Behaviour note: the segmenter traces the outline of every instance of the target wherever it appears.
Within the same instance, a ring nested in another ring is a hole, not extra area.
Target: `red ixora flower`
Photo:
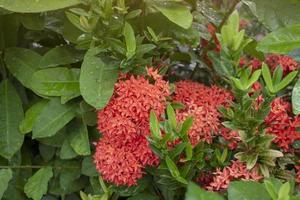
[[[217,133],[221,125],[220,118],[220,114],[217,109],[221,106],[229,106],[231,101],[234,99],[231,93],[223,89],[219,88],[215,86],[209,87],[199,83],[188,81],[180,81],[175,84],[175,91],[173,99],[186,105],[185,109],[177,110],[177,119],[182,122],[189,116],[193,117],[194,121],[192,126],[188,133],[192,145],[197,145],[200,141],[204,141],[208,143],[212,142],[213,135]]]
[[[228,188],[230,182],[234,180],[240,180],[238,179],[245,180],[250,180],[257,181],[263,178],[263,177],[259,175],[256,168],[255,168],[250,171],[247,169],[245,164],[240,162],[241,161],[235,160],[237,161],[232,161],[231,165],[224,168],[222,170],[218,168],[214,174],[215,175],[212,182],[205,188],[212,191],[217,191]]]
[[[131,186],[137,183],[137,180],[142,177],[143,168],[148,165],[157,165],[159,160],[154,154],[149,146],[146,136],[150,135],[149,124],[149,119],[150,111],[154,110],[159,117],[164,112],[167,102],[166,98],[170,95],[168,83],[162,79],[155,69],[149,68],[148,73],[149,79],[143,76],[136,77],[132,76],[124,75],[120,77],[118,83],[115,84],[115,91],[110,101],[106,107],[98,112],[98,129],[103,136],[96,146],[96,151],[94,156],[94,160],[97,169],[102,175],[104,180],[111,182],[117,185],[124,185]]]
[[[296,173],[296,177],[295,181],[298,183],[300,183],[300,166],[296,166],[296,171],[297,175]]]
[[[288,74],[289,73],[298,69],[298,63],[290,57],[285,55],[279,55],[274,54],[267,56],[265,61],[267,64],[271,69],[273,71],[275,70],[277,66],[281,66],[283,70],[284,75]]]
[[[296,130],[300,125],[300,119],[297,115],[297,117],[292,116],[291,111],[291,103],[287,102],[280,98],[276,98],[271,104],[271,110],[269,114],[266,118],[265,121],[266,126],[267,124],[267,133],[271,134],[276,136],[276,138],[272,141],[285,151],[289,151],[290,147],[291,144],[296,140],[300,139],[300,133]]]

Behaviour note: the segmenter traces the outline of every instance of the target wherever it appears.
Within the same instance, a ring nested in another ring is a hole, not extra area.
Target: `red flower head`
[[[266,62],[273,72],[275,70],[277,66],[281,66],[283,70],[284,75],[285,75],[289,73],[298,69],[298,63],[290,57],[289,56],[279,55],[274,54],[272,55],[267,56],[266,61]]]
[[[262,64],[262,62],[258,59],[254,58],[251,62],[251,66],[253,71],[254,71],[261,68]]]
[[[257,181],[264,177],[260,176],[255,168],[250,171],[248,170],[247,169],[245,164],[240,162],[241,161],[232,161],[232,165],[226,167],[221,170],[222,169],[217,169],[215,173],[215,177],[214,177],[212,182],[206,187],[208,190],[212,190],[216,191],[229,188],[228,187],[230,182],[234,180],[240,180],[238,179],[245,180],[252,180]]]
[[[265,123],[268,127],[267,128],[267,133],[271,134],[276,136],[276,138],[272,141],[284,150],[289,152],[290,146],[295,140],[296,140],[300,138],[300,133],[295,129],[300,126],[299,125],[299,121],[298,117],[296,117],[290,116],[291,109],[291,105],[290,103],[285,101],[280,98],[276,98],[271,104],[271,110],[269,114],[265,119]]]
[[[149,125],[150,110],[154,110],[159,117],[164,112],[166,105],[166,98],[170,95],[168,83],[153,69],[147,69],[150,80],[142,76],[137,77],[131,76],[121,76],[118,83],[115,84],[115,90],[112,98],[105,108],[98,112],[98,129],[103,136],[98,143],[94,157],[97,169],[102,175],[105,180],[120,185],[125,185],[130,186],[136,183],[138,179],[142,177],[142,169],[147,165],[158,165],[158,158],[154,155],[149,146],[146,137],[150,134]]]
[[[229,106],[230,102],[233,98],[232,94],[225,90],[215,86],[209,87],[195,82],[187,81],[180,81],[175,84],[174,100],[182,103],[186,105],[184,109],[175,111],[177,112],[177,119],[182,122],[189,116],[193,117],[194,121],[192,126],[188,133],[191,143],[194,145],[198,144],[200,141],[204,141],[208,143],[212,142],[213,135],[217,133],[221,125],[220,120],[220,115],[217,109],[221,106]]]

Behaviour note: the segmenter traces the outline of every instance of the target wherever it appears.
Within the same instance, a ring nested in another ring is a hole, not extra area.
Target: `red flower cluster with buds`
[[[197,145],[200,141],[204,141],[208,143],[212,143],[213,135],[218,133],[219,129],[221,125],[220,118],[220,114],[217,109],[221,106],[229,106],[231,101],[234,99],[231,93],[223,89],[219,88],[215,86],[209,87],[195,82],[187,81],[180,81],[175,84],[175,91],[173,99],[186,105],[185,109],[177,110],[177,119],[182,122],[189,116],[194,117],[194,121],[192,126],[188,133],[192,145]]]
[[[229,188],[228,187],[230,182],[234,180],[240,180],[238,179],[245,180],[250,180],[257,181],[263,178],[263,177],[259,175],[256,168],[255,168],[250,171],[247,169],[245,164],[240,162],[241,161],[232,161],[232,164],[222,169],[217,169],[215,173],[213,174],[215,175],[212,182],[205,188],[212,191],[216,191]]]
[[[267,128],[267,133],[277,136],[276,137],[273,141],[275,143],[281,148],[286,151],[290,150],[290,145],[296,140],[300,139],[300,132],[299,132],[295,129],[300,126],[300,119],[297,115],[296,117],[292,116],[291,111],[291,103],[287,102],[280,98],[276,98],[271,104],[271,110],[269,114],[265,119],[265,123],[268,127]]]
[[[115,90],[113,96],[107,106],[98,112],[98,130],[102,133],[103,137],[99,141],[96,146],[96,151],[94,156],[94,160],[97,169],[102,175],[104,180],[111,182],[117,185],[125,185],[130,186],[136,184],[138,179],[142,177],[144,167],[148,165],[157,165],[159,160],[153,153],[150,148],[146,136],[150,135],[149,124],[150,111],[154,110],[159,117],[164,112],[166,105],[166,98],[170,95],[168,83],[154,70],[150,68],[148,71],[149,78],[141,76],[136,77],[132,76],[124,79],[120,78],[119,82],[115,84]]]
[[[280,55],[273,54],[268,56],[267,57],[265,61],[267,64],[271,69],[273,71],[275,70],[277,66],[281,66],[283,70],[284,75],[288,74],[289,73],[298,69],[298,63],[290,57],[289,56],[281,55]]]

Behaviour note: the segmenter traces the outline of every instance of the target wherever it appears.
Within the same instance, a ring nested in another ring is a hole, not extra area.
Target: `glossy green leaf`
[[[300,114],[300,79],[298,79],[294,87],[293,86],[292,97],[292,101],[293,111],[295,115],[296,115]]]
[[[55,98],[55,99],[50,100],[39,116],[35,121],[33,128],[32,135],[33,138],[42,138],[49,137],[54,135],[71,120],[75,117],[75,105],[71,104],[64,104],[64,105],[60,103],[59,99]]]
[[[66,138],[63,143],[60,151],[60,158],[63,159],[72,159],[78,156],[78,155],[73,149],[70,144],[70,139],[68,138]]]
[[[273,81],[272,80],[271,73],[268,67],[265,63],[263,63],[262,68],[262,75],[267,86],[267,87],[270,91],[271,92],[273,93],[274,91]]]
[[[8,80],[4,80],[0,85],[0,106],[1,110],[0,115],[0,156],[5,157],[3,158],[9,159],[20,149],[23,143],[24,136],[20,132],[18,127],[24,116],[22,105],[22,103],[15,88]]]
[[[157,118],[155,112],[151,110],[150,115],[150,129],[153,136],[158,139],[161,138],[161,134],[159,126],[159,123]]]
[[[176,129],[177,127],[176,115],[174,110],[172,106],[169,104],[167,107],[167,111],[168,121],[170,125],[173,129]]]
[[[264,183],[265,187],[272,199],[276,199],[278,198],[277,191],[275,187],[271,181],[267,180],[265,180]]]
[[[297,75],[298,72],[296,71],[292,72],[291,72],[281,80],[281,82],[275,86],[275,91],[278,92],[283,89],[290,84]]]
[[[41,200],[42,196],[47,193],[48,185],[49,180],[51,179],[53,175],[52,168],[50,167],[45,167],[40,169],[31,177],[30,177],[24,187],[24,191],[28,197],[33,199],[34,200]]]
[[[127,49],[126,53],[126,57],[129,59],[135,54],[136,50],[136,43],[134,31],[131,25],[127,22],[125,22],[124,27],[123,33],[125,38],[126,48]]]
[[[42,100],[36,103],[32,106],[25,112],[25,116],[21,123],[20,124],[19,128],[21,133],[24,134],[28,133],[32,131],[33,125],[35,121],[38,117],[47,104],[48,101],[46,100]]]
[[[71,135],[70,144],[74,151],[79,155],[86,156],[86,155],[90,155],[91,151],[90,150],[90,145],[89,140],[87,127],[86,126],[82,121],[76,120],[70,127],[70,133]]]
[[[290,199],[286,197],[289,197],[290,189],[291,189],[290,186],[289,182],[287,182],[283,184],[280,188],[278,194],[278,199],[288,199],[286,200]]]
[[[5,50],[5,61],[6,65],[9,70],[13,75],[15,77],[26,87],[29,88],[31,87],[30,82],[32,76],[39,68],[39,64],[41,57],[40,55],[31,50],[22,48],[10,48]]]
[[[8,186],[9,181],[12,179],[12,173],[11,169],[1,169],[0,172],[0,178],[1,182],[0,187],[0,199],[2,199],[2,197]]]
[[[188,185],[187,190],[186,197],[185,195],[185,200],[224,200],[224,198],[217,193],[213,192],[209,192],[203,189],[199,186],[192,182],[191,181]]]
[[[40,61],[40,62],[39,66],[42,68],[52,67],[65,65],[74,63],[78,62],[82,60],[84,55],[82,51],[77,50],[71,47],[65,46],[57,46],[49,51],[44,55]]]
[[[179,177],[180,175],[180,173],[176,165],[173,161],[168,155],[166,158],[166,163],[168,168],[170,172],[173,177]]]
[[[190,12],[189,8],[186,6],[178,4],[171,2],[166,2],[162,3],[158,3],[154,4],[154,7],[159,11],[166,17],[171,21],[181,27],[185,29],[187,29],[191,26],[193,18],[192,14]]]
[[[182,127],[180,133],[184,135],[187,135],[188,132],[191,127],[192,127],[193,123],[193,118],[191,117],[189,117],[183,122]]]
[[[10,11],[24,13],[29,13],[42,12],[60,9],[76,5],[77,4],[81,3],[80,0],[62,0],[64,1],[58,0],[50,0],[52,1],[44,0],[37,0],[39,1],[33,0],[25,0],[27,1],[19,0],[0,0],[0,8],[3,8]]]
[[[80,81],[80,88],[81,94],[86,102],[92,106],[98,109],[102,108],[107,104],[113,93],[114,85],[117,80],[118,76],[118,65],[110,60],[104,60],[97,56],[102,50],[98,48],[94,48],[89,50],[86,54],[81,68]]]
[[[70,68],[72,69],[62,67],[58,67],[56,68],[49,68],[41,70],[38,71],[33,74],[30,84],[33,91],[37,92],[39,94],[49,96],[66,96],[70,95],[79,96],[80,92],[79,87],[79,83],[80,69],[74,68]]]
[[[276,31],[269,34],[261,40],[258,44],[257,49],[260,51],[267,53],[275,53],[286,54],[290,52],[295,49],[300,47],[300,26],[298,23],[297,25],[293,25],[288,27],[282,28]]]
[[[259,200],[271,200],[271,199],[263,184],[257,182],[251,181],[233,181],[235,182],[231,182],[228,189],[228,200]]]

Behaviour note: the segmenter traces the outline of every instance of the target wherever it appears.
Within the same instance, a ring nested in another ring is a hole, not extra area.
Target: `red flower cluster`
[[[275,54],[267,56],[266,61],[265,61],[267,64],[271,69],[273,71],[275,70],[277,66],[281,66],[283,70],[284,74],[285,75],[289,73],[290,72],[294,71],[298,69],[298,63],[290,57],[288,56],[282,55],[278,55]]]
[[[132,76],[124,80],[120,80],[116,83],[114,95],[106,107],[98,112],[98,129],[103,135],[96,147],[96,152],[94,156],[94,161],[98,170],[106,181],[112,182],[117,185],[125,185],[130,186],[136,184],[138,179],[142,177],[142,170],[147,165],[154,165],[158,164],[158,158],[154,155],[149,146],[146,136],[150,134],[149,125],[149,119],[150,111],[154,110],[159,117],[164,112],[166,105],[166,97],[170,96],[168,83],[154,70],[148,69],[149,80],[142,76],[136,77]]]
[[[233,97],[231,93],[223,89],[219,88],[215,86],[209,87],[195,82],[187,81],[180,81],[175,84],[175,91],[173,99],[186,105],[185,109],[177,110],[177,120],[181,122],[185,120],[189,116],[194,117],[194,122],[191,128],[188,133],[192,145],[197,145],[200,141],[204,141],[208,143],[212,142],[213,135],[217,133],[221,125],[220,120],[220,114],[218,111],[218,107],[222,106],[228,106],[233,99]]]
[[[285,101],[280,98],[276,98],[271,104],[271,110],[269,114],[265,119],[265,123],[268,127],[267,128],[267,133],[275,135],[277,137],[272,141],[275,143],[284,150],[287,151],[289,150],[291,144],[296,140],[300,139],[300,132],[297,132],[296,128],[300,126],[300,119],[298,116],[296,117],[291,116],[291,105],[290,103]]]
[[[240,137],[237,131],[234,131],[224,127],[221,130],[220,135],[228,142],[228,146],[230,150],[236,149],[240,140]]]
[[[264,177],[259,175],[255,167],[252,171],[247,170],[247,169],[245,164],[240,162],[241,161],[232,161],[232,162],[231,166],[228,166],[222,169],[217,169],[215,173],[213,174],[215,175],[212,182],[206,188],[206,189],[214,191],[218,191],[219,190],[228,188],[230,182],[237,179],[258,181],[259,180]]]

